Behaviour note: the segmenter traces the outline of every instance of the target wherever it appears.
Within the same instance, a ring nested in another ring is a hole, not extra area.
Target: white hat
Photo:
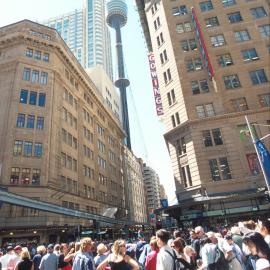
[[[270,267],[270,263],[267,259],[261,258],[257,260],[256,263],[256,270],[263,270]]]

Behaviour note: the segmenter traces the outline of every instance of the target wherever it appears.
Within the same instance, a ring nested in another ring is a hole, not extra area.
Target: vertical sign
[[[159,89],[159,85],[157,76],[156,69],[155,61],[153,52],[150,52],[148,55],[149,64],[150,68],[151,77],[152,81],[153,91],[155,100],[156,108],[156,112],[158,116],[163,115],[163,110],[161,98]]]
[[[206,68],[208,69],[208,73],[211,80],[214,76],[214,72],[206,47],[204,39],[198,19],[194,8],[192,8],[192,19],[195,31],[195,35],[196,39],[199,44],[199,46],[201,57],[205,67]]]

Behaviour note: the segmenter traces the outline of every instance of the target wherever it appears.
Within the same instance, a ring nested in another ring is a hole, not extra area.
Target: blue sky
[[[154,99],[147,56],[147,48],[143,36],[138,17],[133,0],[127,0],[129,11],[127,24],[122,30],[122,38],[127,75],[131,83],[131,87],[128,90],[128,101],[131,132],[131,136],[132,148],[136,156],[143,158],[149,166],[151,166],[159,175],[161,182],[164,186],[170,202],[175,196],[174,192],[175,190],[170,160],[163,136],[165,130],[162,124],[156,115],[155,108]],[[0,13],[0,27],[24,19],[29,19],[35,21],[39,21],[78,9],[82,9],[82,0],[9,0],[7,1],[2,1]],[[115,38],[113,34],[112,40]],[[113,46],[113,52],[115,51]]]

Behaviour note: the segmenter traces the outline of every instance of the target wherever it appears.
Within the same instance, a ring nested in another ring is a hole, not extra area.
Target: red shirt
[[[145,269],[148,270],[156,270],[157,259],[157,255],[159,251],[159,249],[152,251],[147,255],[145,265]]]

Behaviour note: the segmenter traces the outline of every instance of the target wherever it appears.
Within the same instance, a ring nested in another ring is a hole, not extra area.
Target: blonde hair
[[[45,246],[43,245],[41,245],[37,247],[37,253],[41,254],[45,254],[46,250]]]
[[[28,249],[24,247],[24,249],[23,247],[20,255],[20,257],[22,260],[26,258],[30,259],[30,255]]]
[[[107,247],[102,243],[100,243],[97,247],[97,253],[100,255],[104,254],[107,250]]]
[[[75,252],[79,251],[80,249],[81,243],[80,242],[76,242],[75,245]]]
[[[154,235],[152,238],[151,236],[150,245],[151,246],[152,246],[154,250],[157,250],[158,248],[157,239]]]
[[[119,239],[115,241],[112,248],[112,252],[117,256],[120,255],[124,256],[122,255],[125,255],[120,252],[120,247],[123,245],[125,245],[125,241],[123,239]]]
[[[89,237],[84,237],[86,238],[82,238],[80,242],[80,249],[83,253],[86,249],[87,245],[90,245],[88,244],[92,245],[92,239]]]

